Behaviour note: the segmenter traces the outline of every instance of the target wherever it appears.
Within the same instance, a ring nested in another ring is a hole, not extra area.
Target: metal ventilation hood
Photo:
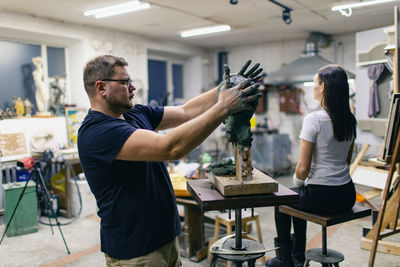
[[[329,64],[334,64],[318,55],[318,47],[328,46],[331,41],[331,37],[325,34],[314,32],[313,31],[307,39],[305,46],[305,50],[301,57],[293,61],[276,72],[272,73],[267,76],[267,83],[276,85],[283,84],[287,85],[299,83],[309,82],[313,81],[315,75],[319,68]],[[354,74],[346,70],[349,79],[355,77]]]

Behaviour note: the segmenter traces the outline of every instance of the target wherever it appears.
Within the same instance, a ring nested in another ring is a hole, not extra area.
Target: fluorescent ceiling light
[[[314,82],[305,82],[304,81],[303,86],[308,87],[313,87],[314,86]]]
[[[352,8],[379,4],[396,1],[397,0],[373,0],[375,1],[370,1],[354,3],[342,5],[335,6],[330,9],[333,11],[339,11],[343,16],[347,16],[347,17],[351,16],[352,12]]]
[[[311,82],[305,82],[304,81],[303,86],[308,87],[312,87],[314,86],[314,82],[310,81]],[[349,83],[353,83],[356,81],[353,79],[348,79],[348,83],[351,84]]]
[[[124,3],[106,7],[92,10],[84,12],[85,17],[86,16],[90,16],[94,15],[95,18],[102,18],[115,15],[131,12],[149,8],[150,4],[141,2],[136,0],[137,1],[132,1]]]
[[[216,26],[201,28],[194,29],[181,32],[181,37],[183,38],[201,35],[207,34],[220,32],[229,31],[231,30],[231,27],[228,25],[218,25]]]

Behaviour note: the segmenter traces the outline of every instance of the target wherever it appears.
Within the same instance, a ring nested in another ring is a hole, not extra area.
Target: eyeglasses
[[[130,87],[128,86],[132,85],[132,80],[130,79],[103,79],[100,81],[115,81],[125,85],[125,86]]]

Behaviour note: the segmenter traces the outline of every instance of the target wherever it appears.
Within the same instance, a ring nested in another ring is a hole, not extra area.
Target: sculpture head
[[[41,67],[42,65],[42,58],[43,57],[40,56],[32,58],[32,60],[33,64],[37,67]]]

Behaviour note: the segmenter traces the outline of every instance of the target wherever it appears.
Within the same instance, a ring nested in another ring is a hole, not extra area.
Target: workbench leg
[[[187,215],[187,225],[189,244],[189,257],[197,256],[196,252],[204,248],[205,241],[204,238],[204,231],[203,214],[198,206],[194,205],[187,205],[187,214],[185,214],[185,218]],[[200,258],[196,260],[201,260]]]

